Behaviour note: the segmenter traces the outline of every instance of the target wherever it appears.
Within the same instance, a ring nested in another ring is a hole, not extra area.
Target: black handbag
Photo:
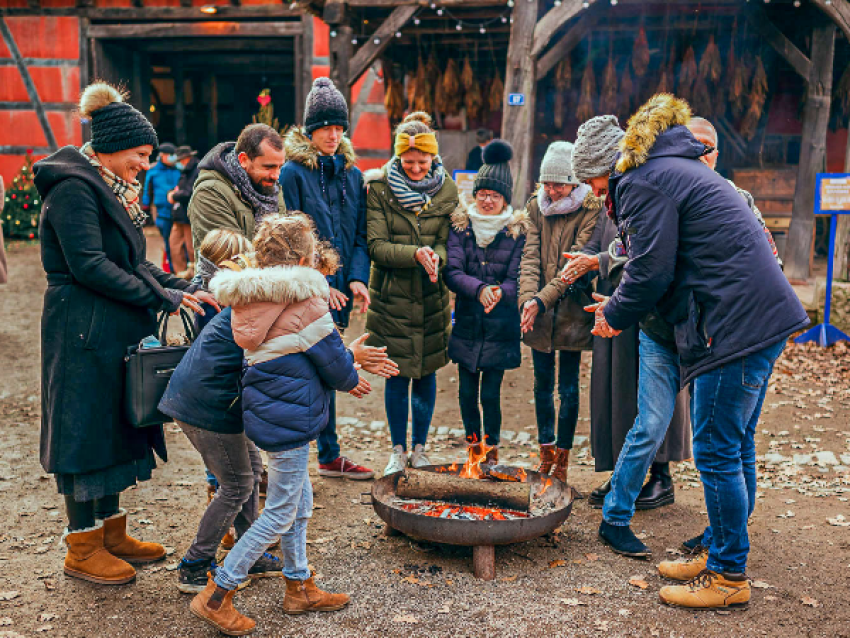
[[[129,347],[125,357],[126,367],[125,392],[124,404],[127,418],[133,427],[140,428],[160,425],[173,420],[158,410],[158,405],[174,371],[191,345],[163,346],[144,348],[140,344]],[[163,311],[158,320],[156,334],[161,344],[166,344],[166,337],[169,313]],[[190,317],[185,310],[181,308],[180,313],[186,335],[190,343],[196,338]]]

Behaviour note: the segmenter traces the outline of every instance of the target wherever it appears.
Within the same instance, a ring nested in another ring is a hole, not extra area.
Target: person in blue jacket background
[[[152,203],[155,208],[154,221],[163,238],[165,251],[170,271],[174,273],[169,243],[172,226],[172,205],[168,200],[168,193],[177,187],[182,172],[175,165],[175,157],[176,147],[172,144],[167,142],[160,145],[158,149],[158,162],[147,171],[142,202],[142,207],[147,211]]]
[[[321,77],[316,79],[306,101],[304,127],[291,129],[285,140],[287,162],[279,175],[287,210],[301,211],[310,216],[315,224],[320,239],[331,244],[340,256],[341,266],[337,273],[327,277],[330,288],[330,306],[334,322],[342,331],[348,326],[354,298],[358,297],[362,301],[361,312],[365,312],[370,302],[368,287],[370,266],[366,238],[366,198],[362,172],[356,166],[356,157],[351,143],[345,134],[349,127],[349,112],[344,98],[328,78]],[[375,474],[372,470],[356,464],[341,454],[336,432],[335,401],[332,397],[330,421],[318,439],[319,475],[355,479],[370,479]]]

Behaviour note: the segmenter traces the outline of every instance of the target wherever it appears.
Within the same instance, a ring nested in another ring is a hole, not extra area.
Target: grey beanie
[[[346,132],[349,127],[349,111],[343,95],[328,77],[319,77],[314,80],[313,85],[306,99],[304,115],[304,124],[306,133],[310,134],[317,129],[327,126],[342,126]]]
[[[609,174],[619,149],[619,145],[625,133],[620,127],[616,116],[612,115],[595,116],[588,120],[579,127],[572,155],[572,165],[575,178],[582,182],[589,179]]]
[[[543,159],[541,164],[539,181],[542,183],[548,182],[562,184],[571,184],[578,185],[580,182],[574,177],[572,161],[574,144],[564,141],[555,141],[549,145]]]

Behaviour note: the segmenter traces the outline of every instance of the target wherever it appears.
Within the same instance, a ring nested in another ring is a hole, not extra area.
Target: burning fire
[[[468,458],[459,475],[462,478],[467,478],[476,479],[483,478],[486,474],[481,470],[481,465],[485,460],[489,451],[493,449],[481,443],[477,443],[469,446],[468,451]]]
[[[537,492],[536,497],[537,498],[541,497],[549,488],[552,484],[552,479],[547,478],[541,483],[540,490]]]
[[[406,503],[401,505],[401,509],[430,517],[451,519],[472,520],[496,520],[500,521],[513,520],[520,518],[529,518],[529,514],[516,511],[474,506],[469,505],[465,506],[428,501],[424,501],[416,503]]]

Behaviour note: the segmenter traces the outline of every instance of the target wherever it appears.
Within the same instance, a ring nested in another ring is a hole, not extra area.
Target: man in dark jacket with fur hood
[[[287,161],[279,176],[287,209],[307,213],[315,223],[320,239],[331,244],[340,256],[341,267],[337,273],[326,278],[331,289],[330,304],[333,320],[340,329],[347,328],[354,297],[361,298],[361,312],[365,312],[370,302],[368,287],[370,265],[366,240],[366,199],[362,172],[355,166],[356,158],[350,140],[344,135],[349,126],[348,107],[343,96],[328,78],[321,77],[316,79],[306,101],[304,128],[292,128],[285,139]],[[336,433],[335,399],[331,401],[331,418],[317,440],[320,476],[369,480],[375,473],[341,455]]]
[[[682,369],[682,384],[691,383],[695,462],[703,480],[709,523],[703,538],[710,551],[700,559],[682,563],[662,563],[662,575],[683,581],[702,576],[688,585],[662,588],[660,598],[667,604],[696,608],[746,606],[751,594],[745,573],[748,550],[747,519],[755,502],[756,479],[754,434],[772,368],[790,334],[808,325],[806,313],[781,271],[757,221],[742,198],[726,180],[697,160],[710,149],[696,139],[685,126],[692,115],[686,102],[664,93],[651,98],[631,119],[610,184],[614,215],[629,257],[619,289],[597,310],[594,333],[610,337],[644,317],[655,305],[666,320],[675,326],[675,338]]]

